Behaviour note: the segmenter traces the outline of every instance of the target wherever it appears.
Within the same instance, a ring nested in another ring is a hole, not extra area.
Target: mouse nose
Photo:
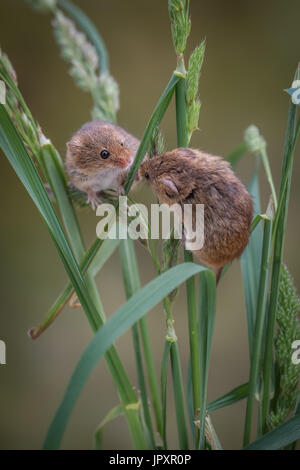
[[[132,164],[133,159],[129,150],[126,149],[123,154],[122,157],[122,167],[125,168]]]

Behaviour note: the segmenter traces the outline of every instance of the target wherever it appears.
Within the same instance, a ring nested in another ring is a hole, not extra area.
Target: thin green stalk
[[[189,329],[189,337],[190,351],[191,369],[192,387],[193,403],[193,407],[194,419],[200,407],[200,397],[201,393],[200,380],[200,356],[199,343],[198,328],[197,315],[196,298],[195,279],[194,277],[187,280],[186,284],[187,294],[188,317]],[[184,254],[184,262],[193,262],[193,254],[185,249]],[[196,432],[196,446],[198,446],[199,438],[199,430],[197,427]]]
[[[186,104],[186,80],[183,78],[181,78],[176,85],[176,89],[175,93],[176,97],[176,114],[177,136],[177,141],[178,147],[187,147],[188,145],[187,119]]]
[[[174,322],[171,304],[168,298],[165,298],[163,302],[167,320],[168,333],[166,341],[171,343],[170,352],[171,363],[173,384],[173,388],[175,403],[178,436],[180,449],[184,450],[188,449],[188,438],[185,415],[185,405],[183,381],[181,369],[180,358],[177,341],[177,337],[174,328]]]
[[[70,281],[65,288],[61,293],[50,309],[45,318],[38,327],[31,329],[28,333],[31,338],[35,339],[53,323],[55,319],[66,305],[74,292],[73,284]],[[79,266],[80,271],[84,275],[98,252],[104,241],[97,238],[90,247],[85,254]]]
[[[282,206],[279,215],[276,214],[276,223],[278,218],[278,225],[275,234],[273,262],[269,309],[268,312],[268,321],[266,335],[266,343],[264,359],[264,384],[262,404],[262,428],[265,432],[267,415],[269,411],[270,401],[270,395],[271,379],[273,364],[273,351],[274,335],[276,319],[276,312],[278,299],[280,278],[280,272],[282,260],[284,239],[287,216],[292,174],[292,162],[289,166],[289,157],[291,154],[291,149],[295,140],[295,136],[296,106],[291,102],[290,104],[288,118],[283,157],[281,178],[280,187],[280,201],[283,196]],[[288,173],[287,183],[285,184],[286,173]]]
[[[133,242],[130,238],[125,240],[121,240],[120,247],[120,256],[122,267],[123,277],[127,301],[134,293],[136,293],[141,287],[137,263],[134,250]],[[138,326],[136,323],[132,328],[132,332],[135,356],[136,360],[138,379],[142,402],[145,421],[148,431],[150,439],[151,448],[155,449],[155,440],[151,417],[148,401],[146,384],[143,367],[142,356],[139,338]]]
[[[69,300],[74,291],[71,283],[67,287],[58,298],[50,309],[45,318],[38,326],[30,329],[28,333],[31,339],[35,339],[41,335],[54,321],[65,306]],[[108,239],[104,240],[91,263],[91,266],[87,265],[84,257],[84,262],[79,265],[80,269],[83,275],[85,274],[87,268],[89,268],[89,272],[92,277],[95,277],[119,245],[120,240],[115,240]],[[94,243],[88,252],[93,252]],[[88,264],[90,263],[89,259]]]
[[[188,436],[187,432],[186,423],[184,403],[185,402],[184,391],[179,352],[177,341],[171,343],[171,347],[170,352],[172,373],[174,392],[176,414],[179,440],[179,445],[181,450],[186,450],[189,448],[188,441]]]
[[[141,335],[145,362],[147,370],[149,386],[151,395],[151,398],[155,416],[157,429],[162,438],[163,436],[163,424],[162,409],[159,391],[157,377],[156,378],[155,368],[152,349],[148,329],[146,316],[139,321],[139,327]]]
[[[284,203],[286,191],[289,179],[290,174],[290,170],[292,166],[294,157],[294,154],[299,134],[300,130],[300,118],[299,118],[297,123],[294,140],[290,151],[287,160],[287,165],[286,169],[282,183],[282,189],[280,193],[280,197],[273,226],[273,236],[274,236],[277,230],[278,223],[280,216]]]
[[[105,426],[106,425],[115,419],[123,415],[124,415],[124,410],[123,406],[120,404],[115,407],[109,411],[109,412],[101,422],[97,428],[94,435],[94,450],[101,450],[102,448],[102,440],[103,430]]]
[[[176,72],[174,72],[168,84],[160,98],[154,110],[148,123],[141,142],[134,161],[131,167],[128,177],[124,186],[125,194],[128,194],[131,187],[134,181],[138,169],[141,164],[143,159],[149,148],[153,134],[155,130],[158,126],[162,119],[169,105],[173,95],[174,89],[176,85],[180,79],[176,74]]]
[[[200,367],[200,376],[201,380],[200,385],[200,407],[198,417],[200,432],[198,448],[204,450],[205,448],[205,422],[207,410],[207,389],[211,347],[216,311],[216,287],[215,276],[213,272],[209,270],[207,270],[198,276],[199,285],[198,304],[199,317],[198,326],[199,331]]]
[[[142,353],[140,343],[138,324],[134,324],[132,327],[133,344],[135,355],[139,387],[140,392],[141,396],[142,410],[142,422],[145,429],[145,435],[149,443],[149,449],[156,449],[155,439],[151,416],[149,404],[148,399],[146,382],[143,368]]]
[[[194,416],[195,416],[200,407],[200,364],[199,343],[197,321],[196,293],[195,288],[195,278],[191,278],[186,281],[187,303],[188,311],[189,333],[190,354],[191,360],[192,389],[193,395],[193,402]],[[176,86],[176,111],[177,137],[178,147],[186,147],[188,144],[187,119],[186,94],[186,81],[182,78]],[[193,256],[191,252],[184,250],[184,260],[187,262],[193,262]],[[199,431],[197,428],[196,433],[196,446],[198,445],[199,439]]]
[[[188,449],[188,439],[185,418],[184,391],[178,346],[177,340],[171,343],[170,353],[171,359],[172,372],[174,393],[176,412],[178,432],[180,448],[183,449]],[[187,132],[186,98],[185,83],[185,79],[180,78],[175,87],[176,103],[177,140],[178,142],[178,146],[187,146],[188,141]],[[174,322],[169,302],[165,299],[165,308],[167,316],[167,321],[170,327]],[[174,335],[176,337],[175,332]]]
[[[167,399],[167,379],[168,361],[170,353],[171,345],[171,341],[166,341],[164,347],[163,355],[162,359],[161,368],[161,391],[162,413],[162,437],[165,449],[167,449],[166,426],[166,421]]]
[[[260,274],[259,287],[257,303],[255,327],[253,349],[251,353],[250,376],[245,425],[244,436],[244,447],[249,444],[251,436],[251,427],[255,395],[257,385],[259,376],[260,362],[261,355],[263,334],[266,311],[268,282],[269,260],[269,256],[271,243],[271,229],[272,225],[271,220],[266,218],[264,224],[264,230],[262,254]]]
[[[264,168],[266,173],[267,179],[269,183],[270,186],[273,199],[275,211],[277,208],[277,198],[274,184],[271,169],[269,163],[268,155],[267,154],[266,149],[265,147],[261,149],[261,156],[263,163]]]

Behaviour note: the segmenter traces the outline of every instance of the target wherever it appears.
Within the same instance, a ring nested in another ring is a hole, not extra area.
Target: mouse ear
[[[76,150],[81,147],[81,142],[79,138],[72,138],[71,140],[67,142],[67,148],[71,153],[72,155],[75,154]]]
[[[160,179],[160,183],[163,185],[166,193],[168,197],[174,197],[178,195],[179,193],[178,189],[176,185],[170,178],[164,177]]]

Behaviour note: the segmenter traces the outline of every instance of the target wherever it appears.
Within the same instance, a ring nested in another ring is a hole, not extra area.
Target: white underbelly
[[[119,179],[121,172],[119,171],[113,170],[109,170],[104,172],[99,172],[94,175],[91,181],[91,186],[94,191],[97,192],[107,189],[117,189],[119,184]]]

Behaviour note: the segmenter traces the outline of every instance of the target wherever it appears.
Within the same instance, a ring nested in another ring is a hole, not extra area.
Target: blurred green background
[[[0,449],[40,448],[48,426],[58,405],[77,360],[92,336],[87,320],[80,309],[74,310],[67,308],[51,328],[36,341],[29,340],[26,331],[41,320],[65,283],[66,275],[47,231],[36,209],[5,158],[1,153],[1,183],[0,187],[1,215],[1,301],[0,338],[7,344],[7,365],[0,366]],[[191,0],[192,28],[188,52],[205,37],[208,43],[200,84],[201,108],[200,131],[194,134],[192,146],[224,156],[242,141],[244,129],[250,124],[256,124],[267,140],[270,162],[278,189],[282,151],[289,97],[282,91],[290,86],[300,57],[299,28],[300,2],[296,0],[241,1],[237,0]],[[119,123],[140,138],[151,113],[175,66],[166,0],[77,0],[77,4],[93,19],[104,38],[110,54],[111,72],[120,84],[121,104]],[[17,70],[20,87],[30,108],[46,134],[64,155],[65,143],[76,129],[90,118],[91,98],[76,88],[68,74],[68,66],[59,58],[59,50],[53,38],[49,16],[36,14],[21,0],[0,0],[0,46],[9,56]],[[244,303],[239,263],[235,262],[219,286],[216,323],[209,380],[209,400],[248,380],[248,350]],[[106,413],[119,402],[104,361],[102,361],[92,375],[75,409],[63,440],[63,448],[83,449],[91,448],[93,431]],[[300,188],[297,184],[300,168],[298,151],[296,157],[284,257],[297,285],[300,279],[300,265],[298,251],[300,226],[298,201]],[[225,449],[241,447],[245,404],[241,403],[213,414],[213,421]],[[118,255],[115,254],[97,279],[107,316],[111,314],[125,299]],[[175,309],[176,327],[185,378],[188,358],[188,344],[184,289],[182,288]],[[159,372],[165,330],[163,308],[159,307],[147,315]],[[105,429],[104,448],[130,449],[131,444],[125,422],[120,418]],[[132,381],[136,382],[131,336],[127,332],[116,345]],[[94,239],[97,220],[92,210],[82,210],[78,215],[88,244]],[[143,284],[154,277],[154,271],[151,259],[143,248],[136,246]],[[174,110],[171,106],[164,120],[163,127],[168,149],[176,146]],[[169,392],[168,429],[170,446],[177,447],[173,398],[171,388]],[[253,156],[248,156],[239,167],[238,174],[246,184],[253,167]],[[262,190],[262,206],[266,207],[269,191],[263,172],[260,179]],[[140,201],[151,198],[150,192],[143,188],[135,197]]]

